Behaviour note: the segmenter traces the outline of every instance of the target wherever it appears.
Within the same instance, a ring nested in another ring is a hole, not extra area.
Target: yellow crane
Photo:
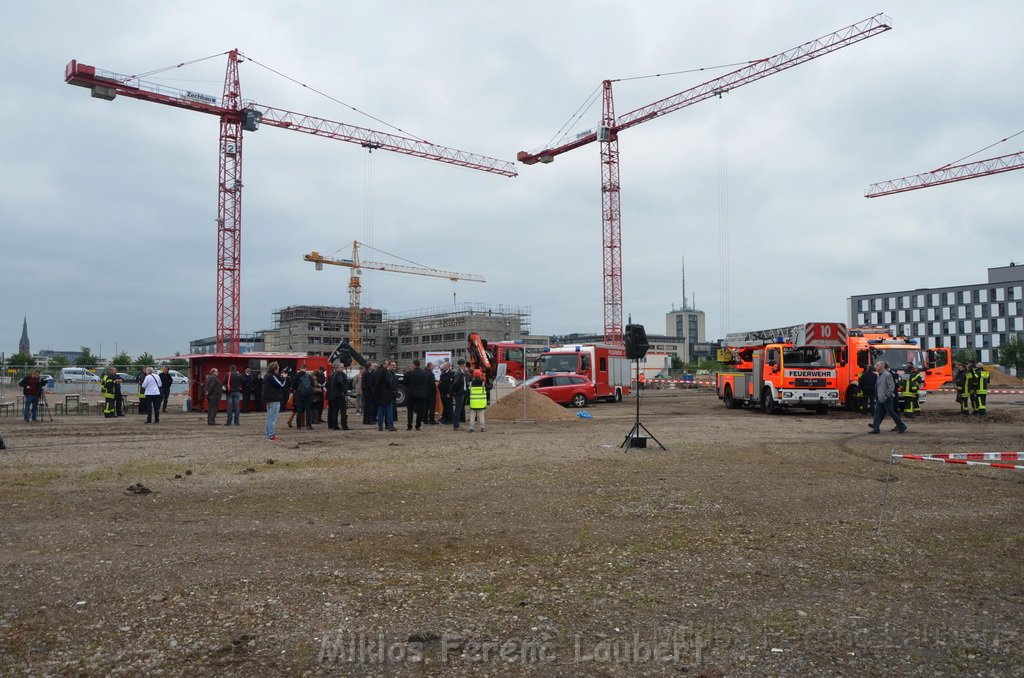
[[[427,267],[369,261],[361,261],[359,255],[359,247],[371,247],[357,241],[353,241],[351,259],[339,259],[324,256],[315,251],[303,256],[305,261],[313,262],[318,270],[323,270],[323,264],[342,266],[351,269],[349,284],[349,329],[350,343],[357,351],[361,351],[361,285],[360,276],[363,269],[377,270],[444,278],[457,282],[461,280],[477,282],[485,282],[484,277],[473,274],[445,271]],[[376,250],[384,254],[388,253]]]

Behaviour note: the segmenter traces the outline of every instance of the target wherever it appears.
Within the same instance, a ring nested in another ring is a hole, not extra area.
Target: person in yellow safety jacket
[[[970,397],[968,389],[968,372],[966,366],[961,363],[956,363],[956,373],[954,378],[954,382],[956,390],[956,399],[960,406],[960,412],[962,416],[969,416],[969,405]]]
[[[142,385],[146,375],[145,371],[145,367],[141,367],[137,376],[138,392],[138,413],[143,416],[146,412],[145,404],[146,400],[145,388]]]
[[[469,389],[469,405],[470,409],[469,426],[469,432],[473,432],[475,423],[479,422],[481,432],[485,432],[485,413],[488,402],[488,398],[486,386],[484,382],[482,370],[474,370],[473,377]]]
[[[978,362],[973,369],[971,375],[967,378],[971,386],[970,390],[971,404],[975,415],[986,415],[987,387],[990,379],[990,375],[981,362]]]
[[[903,410],[907,417],[912,417],[917,413],[921,411],[919,394],[924,381],[923,377],[914,365],[908,364],[906,373],[902,382],[902,390]]]
[[[113,418],[116,416],[115,403],[115,391],[116,369],[114,366],[110,366],[101,378],[101,389],[104,400],[104,418]]]

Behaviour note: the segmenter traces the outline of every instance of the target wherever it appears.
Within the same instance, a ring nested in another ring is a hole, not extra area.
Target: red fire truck
[[[538,359],[538,374],[565,373],[584,374],[594,382],[599,400],[621,401],[623,396],[629,394],[631,383],[631,362],[626,358],[624,346],[601,344],[576,344],[545,348]]]
[[[839,383],[842,401],[849,408],[855,407],[860,392],[858,381],[864,369],[878,361],[886,362],[897,375],[902,376],[910,364],[920,370],[924,377],[923,389],[918,396],[923,404],[928,391],[935,391],[953,380],[951,350],[946,347],[923,349],[916,341],[905,336],[894,334],[890,329],[879,326],[862,326],[849,329],[847,344],[838,351]]]
[[[765,412],[771,414],[788,407],[808,408],[823,413],[840,402],[835,351],[844,346],[847,338],[846,326],[841,323],[805,323],[805,324],[747,333],[728,334],[725,348],[719,351],[719,361],[732,366],[735,371],[718,373],[716,384],[717,395],[729,409],[748,405],[758,406]]]

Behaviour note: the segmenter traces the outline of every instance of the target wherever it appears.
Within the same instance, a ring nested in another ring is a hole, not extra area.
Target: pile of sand
[[[1018,388],[1024,386],[1024,382],[1021,378],[1015,377],[1006,373],[999,367],[995,365],[986,365],[986,369],[990,375],[989,388],[1005,387]]]
[[[512,421],[522,419],[527,419],[539,421],[554,421],[575,419],[575,414],[543,395],[537,393],[531,389],[518,389],[503,397],[496,403],[487,409],[486,416],[488,420],[492,419],[498,421]],[[524,393],[526,406],[524,417]]]

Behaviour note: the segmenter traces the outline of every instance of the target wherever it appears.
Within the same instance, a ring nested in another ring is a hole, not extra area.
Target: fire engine
[[[474,369],[481,369],[487,377],[487,382],[493,382],[499,375],[501,365],[505,365],[505,375],[513,377],[517,382],[522,381],[525,377],[525,350],[521,341],[509,341],[489,342],[483,339],[476,333],[470,333],[467,338],[469,364]]]
[[[924,402],[927,391],[937,390],[953,379],[951,353],[948,347],[924,349],[914,340],[902,335],[896,335],[890,329],[879,326],[862,326],[849,329],[846,346],[839,350],[837,360],[839,367],[839,385],[843,404],[850,408],[854,407],[860,393],[858,380],[865,368],[879,361],[888,363],[891,370],[901,377],[909,365],[914,365],[924,376],[923,390],[919,394],[920,401]]]
[[[726,348],[719,350],[718,361],[731,365],[736,371],[717,374],[716,393],[728,408],[738,408],[746,405],[759,406],[764,412],[772,414],[789,407],[809,408],[821,413],[840,402],[836,350],[846,345],[847,331],[844,323],[805,323],[805,324],[747,333],[733,333],[726,336]]]
[[[594,382],[598,398],[611,401],[621,401],[624,395],[629,395],[631,382],[631,365],[625,354],[625,346],[601,344],[577,344],[557,347],[545,348],[538,359],[538,374],[573,373],[587,376]]]

